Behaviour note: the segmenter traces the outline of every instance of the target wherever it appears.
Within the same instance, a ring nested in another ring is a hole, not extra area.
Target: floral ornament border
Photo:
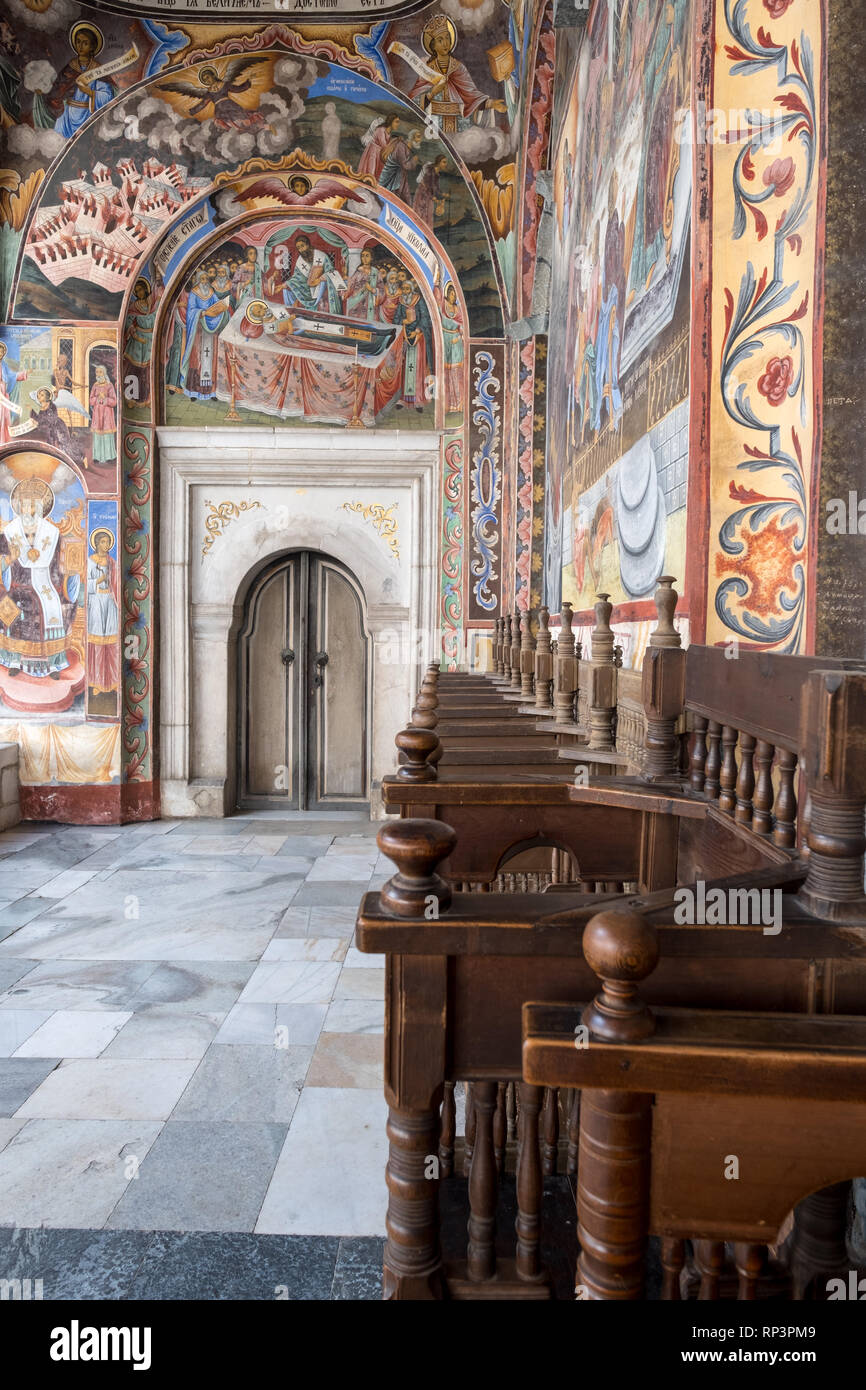
[[[543,379],[536,380],[535,367],[535,339],[531,337],[520,344],[518,375],[518,425],[515,561],[515,605],[520,612],[531,608],[530,592],[533,497],[533,433],[535,396],[539,386],[544,389]]]
[[[725,287],[725,333],[720,355],[720,391],[724,410],[737,427],[763,435],[764,448],[744,441],[745,459],[735,466],[744,473],[782,470],[777,491],[768,494],[731,481],[730,498],[743,505],[725,519],[718,536],[722,554],[716,557],[716,576],[729,572],[714,593],[715,615],[726,628],[751,643],[790,654],[802,650],[805,630],[809,477],[797,428],[790,426],[790,449],[779,425],[768,415],[788,399],[799,400],[799,420],[804,435],[809,425],[810,359],[800,322],[809,314],[811,291],[799,292],[800,280],[791,274],[791,262],[802,254],[804,224],[812,210],[817,167],[818,104],[812,43],[804,31],[788,45],[777,43],[762,26],[754,36],[749,22],[749,0],[724,0],[724,19],[734,43],[724,45],[732,76],[750,78],[775,66],[779,88],[772,117],[750,109],[748,133],[733,170],[734,214],[732,240],[743,240],[751,218],[757,243],[772,235],[772,265],[758,274],[751,259],[747,262],[736,297]],[[754,385],[764,404],[757,403],[747,383],[737,383],[736,372],[775,340],[779,347]],[[755,158],[781,137],[787,147],[797,140],[805,158],[802,177],[792,154],[774,160],[757,180]],[[764,205],[793,191],[793,198],[771,231]],[[795,0],[762,0],[764,14],[779,20]],[[750,539],[764,563],[780,566],[770,576],[750,567]],[[738,615],[730,606],[748,600]]]
[[[123,477],[122,551],[123,555],[122,590],[123,713],[122,718],[122,744],[124,756],[123,782],[148,782],[152,776],[152,663],[153,659],[152,590],[153,549],[152,536],[152,471],[153,431],[149,428],[130,424],[124,429],[122,455],[124,468]]]
[[[382,503],[365,504],[360,501],[342,503],[342,510],[359,514],[374,527],[377,533],[386,543],[393,557],[400,560],[398,525],[397,519],[392,514],[398,503],[394,502],[386,509]]]
[[[231,520],[238,518],[243,512],[256,508],[260,508],[262,504],[256,500],[251,501],[245,500],[238,504],[230,501],[214,504],[205,498],[205,504],[210,510],[205,519],[205,526],[207,534],[203,544],[201,554],[203,558],[208,554],[217,539],[221,538],[224,533],[225,528]]]
[[[463,432],[443,441],[442,540],[440,591],[441,650],[447,669],[456,670],[460,655],[460,636],[463,625],[463,521],[464,467]]]
[[[502,385],[494,355],[486,349],[476,351],[473,367],[474,389],[472,422],[478,434],[479,442],[472,455],[470,486],[473,555],[469,568],[472,579],[472,598],[485,615],[491,613],[498,607],[499,596],[492,586],[497,577],[495,566],[499,535],[498,503],[501,495],[500,420],[501,408],[499,396]]]

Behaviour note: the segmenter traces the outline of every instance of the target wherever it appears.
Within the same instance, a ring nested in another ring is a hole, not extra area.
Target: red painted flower
[[[796,168],[793,158],[789,156],[774,160],[765,171],[763,175],[764,184],[768,187],[773,187],[776,197],[782,197],[790,189],[794,182],[796,175]]]
[[[778,406],[782,403],[793,378],[794,371],[793,360],[789,355],[783,358],[771,358],[767,364],[766,371],[759,379],[757,384],[759,392],[766,398],[771,405]]]
[[[773,19],[779,19],[784,15],[794,0],[763,0],[765,8]]]

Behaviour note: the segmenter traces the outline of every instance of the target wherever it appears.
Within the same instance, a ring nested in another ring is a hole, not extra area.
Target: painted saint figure
[[[262,274],[256,246],[249,246],[245,249],[243,262],[237,267],[231,277],[231,286],[232,304],[235,309],[248,300],[262,298]]]
[[[420,221],[430,228],[434,226],[435,216],[442,216],[444,209],[444,199],[439,178],[447,170],[448,160],[446,155],[440,154],[432,161],[424,164],[417,178],[417,189],[413,202],[413,207]]]
[[[426,379],[433,362],[432,339],[432,325],[428,310],[420,291],[414,283],[409,283],[405,289],[395,316],[395,321],[403,326],[405,345],[402,398],[397,407],[413,407],[420,412],[427,402]]]
[[[118,643],[119,621],[117,567],[111,552],[115,545],[115,536],[106,527],[93,530],[90,538],[91,552],[88,559],[86,576],[87,590],[87,681],[94,695],[116,691],[119,685],[119,660]]]
[[[418,130],[410,132],[408,138],[403,137],[396,125],[392,138],[384,149],[382,167],[379,177],[380,185],[395,194],[405,202],[410,202],[410,190],[409,173],[417,167],[419,160],[418,151],[421,141],[421,134]]]
[[[90,391],[91,426],[93,438],[93,459],[95,463],[113,463],[116,458],[116,434],[117,424],[116,417],[117,397],[115,388],[108,376],[106,367],[102,364],[97,364],[94,371],[95,379]]]
[[[363,150],[358,166],[358,171],[360,175],[371,174],[378,182],[381,172],[385,150],[396,132],[399,124],[399,114],[394,113],[384,118],[378,117],[373,121],[361,139]]]
[[[20,419],[20,409],[16,410],[12,407],[20,407],[20,392],[19,383],[27,379],[27,371],[17,371],[9,364],[7,356],[7,344],[0,341],[0,405],[0,445],[9,442],[11,438],[10,429]]]
[[[67,138],[73,137],[94,113],[106,106],[118,93],[114,82],[105,77],[93,79],[92,74],[98,70],[97,58],[104,45],[104,37],[97,26],[89,22],[79,22],[72,26],[69,39],[76,55],[60,72],[56,87],[47,99],[34,100],[34,123],[43,128],[53,125],[54,129]]]
[[[152,336],[155,318],[150,282],[142,277],[135,281],[132,300],[127,318],[127,327],[123,353],[124,361],[124,393],[131,402],[145,402],[149,397],[149,369],[152,346]]]
[[[29,478],[16,483],[11,492],[12,519],[0,531],[0,575],[4,591],[0,597],[0,663],[9,675],[59,679],[61,672],[70,665],[66,650],[67,635],[80,594],[80,576],[64,576],[59,553],[60,529],[50,518],[55,499],[51,487],[41,478]]]
[[[221,77],[215,66],[206,66],[196,73],[198,85],[184,81],[167,82],[160,85],[159,91],[178,95],[194,100],[189,110],[189,116],[205,119],[204,112],[212,106],[212,122],[216,131],[253,131],[265,128],[268,124],[264,116],[256,109],[248,109],[235,100],[236,96],[251,90],[254,84],[250,77],[242,78],[242,74],[261,66],[265,60],[260,57],[239,57],[228,62]]]
[[[204,269],[200,269],[194,279],[188,296],[185,326],[185,347],[181,365],[180,384],[185,394],[191,399],[211,400],[216,394],[217,355],[216,348],[218,336],[228,321],[230,308],[229,300],[216,294]]]
[[[428,67],[437,74],[436,80],[423,76],[418,79],[408,95],[426,111],[436,102],[454,103],[459,106],[462,117],[486,124],[495,119],[494,112],[506,112],[505,100],[488,97],[478,88],[465,65],[453,56],[457,41],[457,32],[453,21],[444,14],[437,14],[425,26],[422,32],[422,44],[429,57]]]
[[[345,311],[349,317],[360,318],[372,322],[377,318],[378,307],[382,296],[381,277],[379,269],[373,265],[372,249],[366,248],[361,251],[361,263],[350,278],[348,284]]]
[[[68,408],[68,402],[75,402],[75,408],[81,409],[80,404],[67,392],[58,393],[54,387],[43,387],[30,394],[35,403],[35,408],[30,411],[30,419],[35,423],[35,427],[31,432],[31,438],[41,440],[66,454],[81,466],[86,467],[84,450],[75,438],[70,428],[59,415],[56,402],[58,398]]]
[[[458,301],[456,287],[450,281],[442,298],[437,293],[442,323],[444,352],[443,357],[446,412],[461,412],[463,408],[464,384],[464,323],[462,311]]]
[[[301,234],[295,241],[295,261],[290,275],[283,285],[283,297],[287,308],[297,304],[302,308],[325,311],[337,315],[343,311],[336,282],[337,278],[333,261],[321,251],[314,252],[309,238]]]

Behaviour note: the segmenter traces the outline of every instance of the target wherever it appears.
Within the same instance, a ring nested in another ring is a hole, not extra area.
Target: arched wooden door
[[[239,805],[245,809],[268,805],[301,810],[364,806],[368,800],[369,685],[370,675],[369,640],[365,628],[363,595],[357,582],[345,567],[325,556],[303,550],[283,558],[256,578],[247,597],[239,642]]]

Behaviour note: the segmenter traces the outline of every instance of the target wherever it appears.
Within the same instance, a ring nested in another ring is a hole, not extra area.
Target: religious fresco
[[[691,0],[641,0],[618,6],[600,0],[564,74],[565,99],[556,134],[553,304],[564,305],[563,313],[551,317],[549,372],[548,491],[548,547],[556,556],[554,574],[549,565],[547,599],[554,607],[565,598],[579,611],[591,607],[599,590],[607,592],[618,606],[650,597],[660,572],[684,573],[689,384],[691,148],[681,144],[679,114],[690,105]]]
[[[169,331],[165,332],[161,378],[165,385],[164,420],[170,424],[232,423],[242,425],[289,423],[428,429],[435,426],[437,396],[450,425],[461,422],[464,403],[464,329],[455,284],[433,284],[437,328],[417,278],[393,249],[360,226],[319,219],[281,218],[249,223],[211,247],[188,272],[169,311]],[[289,181],[299,188],[311,180],[298,174]]]
[[[714,295],[708,333],[711,343],[707,458],[711,542],[706,580],[708,641],[738,641],[781,652],[811,651],[807,601],[815,570],[807,539],[817,526],[809,511],[820,461],[820,259],[822,114],[819,87],[823,66],[822,7],[813,0],[777,0],[769,14],[754,5],[716,14],[715,107],[745,112],[737,137],[709,144],[714,192],[711,254]]]

